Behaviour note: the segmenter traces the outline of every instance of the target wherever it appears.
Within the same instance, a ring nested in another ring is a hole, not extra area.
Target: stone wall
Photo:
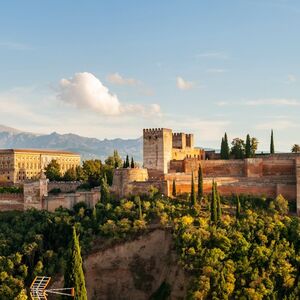
[[[0,194],[0,211],[20,210],[23,210],[24,204],[23,195],[22,193],[18,194],[6,193],[2,193],[4,194]]]
[[[57,208],[61,207],[66,208],[71,210],[76,203],[82,202],[86,203],[88,208],[93,208],[100,199],[100,190],[99,188],[95,188],[90,191],[79,192],[73,193],[54,195],[49,196],[44,198],[43,205],[43,209],[53,212]]]
[[[49,192],[54,189],[60,189],[62,193],[63,192],[66,193],[71,192],[75,192],[77,189],[82,183],[81,181],[62,182],[61,182],[51,181],[48,184],[48,192]]]

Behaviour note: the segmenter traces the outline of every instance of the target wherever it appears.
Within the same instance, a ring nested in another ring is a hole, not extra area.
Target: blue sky
[[[170,127],[177,131],[195,132],[196,144],[207,147],[219,147],[221,137],[226,129],[230,139],[237,137],[245,138],[247,133],[259,139],[259,150],[268,150],[270,131],[273,127],[277,151],[289,151],[293,143],[300,143],[299,129],[300,95],[300,44],[299,40],[300,18],[300,2],[295,0],[161,1],[14,1],[2,2],[0,15],[0,123],[25,130],[44,133],[55,131],[62,133],[71,132],[91,137],[104,138],[122,137],[131,138],[140,136],[144,127]]]

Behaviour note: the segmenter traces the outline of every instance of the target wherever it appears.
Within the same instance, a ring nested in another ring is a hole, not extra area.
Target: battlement
[[[162,136],[164,132],[166,132],[171,133],[172,131],[171,129],[163,128],[146,128],[148,129],[143,129],[143,135],[144,137],[157,136]]]
[[[192,134],[186,134],[186,147],[193,148],[194,148],[194,135]]]

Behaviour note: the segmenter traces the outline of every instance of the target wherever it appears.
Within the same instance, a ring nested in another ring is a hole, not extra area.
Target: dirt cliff
[[[188,280],[182,269],[178,264],[178,258],[172,248],[172,237],[169,232],[157,228],[156,230],[141,236],[135,240],[123,243],[101,251],[98,251],[85,258],[84,263],[86,283],[88,294],[88,299],[93,300],[115,299],[120,300],[130,299],[138,300],[149,299],[152,294],[159,289],[164,282],[168,283],[171,288],[171,292],[170,299],[185,299]]]

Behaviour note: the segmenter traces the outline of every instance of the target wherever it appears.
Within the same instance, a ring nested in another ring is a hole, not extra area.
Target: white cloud
[[[268,98],[266,99],[260,99],[248,101],[245,102],[244,105],[251,106],[262,106],[266,105],[279,106],[300,106],[300,101],[295,99],[281,98]]]
[[[273,121],[269,122],[264,122],[256,125],[255,128],[257,129],[264,130],[268,129],[267,130],[275,129],[273,130],[284,130],[294,128],[298,128],[299,126],[300,125],[290,120],[278,120],[274,119]]]
[[[116,73],[110,74],[107,77],[107,79],[110,83],[118,85],[129,85],[134,86],[139,84],[139,81],[133,78],[126,78],[122,76],[117,72]]]
[[[264,99],[262,98],[263,99],[250,100],[238,102],[220,101],[216,103],[219,106],[236,106],[234,105],[241,106],[300,106],[300,101],[296,99],[282,98],[268,98]]]
[[[121,103],[116,95],[111,93],[102,83],[99,79],[92,74],[87,72],[77,73],[70,79],[62,79],[60,82],[57,97],[62,101],[70,104],[80,109],[88,109],[106,116],[115,116],[120,115],[123,113],[128,113],[146,116],[149,116],[155,114],[160,114],[160,106],[157,104],[146,105],[138,104],[127,104]]]
[[[184,80],[183,78],[179,76],[179,77],[176,78],[176,80],[177,88],[181,90],[188,90],[193,88],[194,87],[194,83],[189,81]]]

